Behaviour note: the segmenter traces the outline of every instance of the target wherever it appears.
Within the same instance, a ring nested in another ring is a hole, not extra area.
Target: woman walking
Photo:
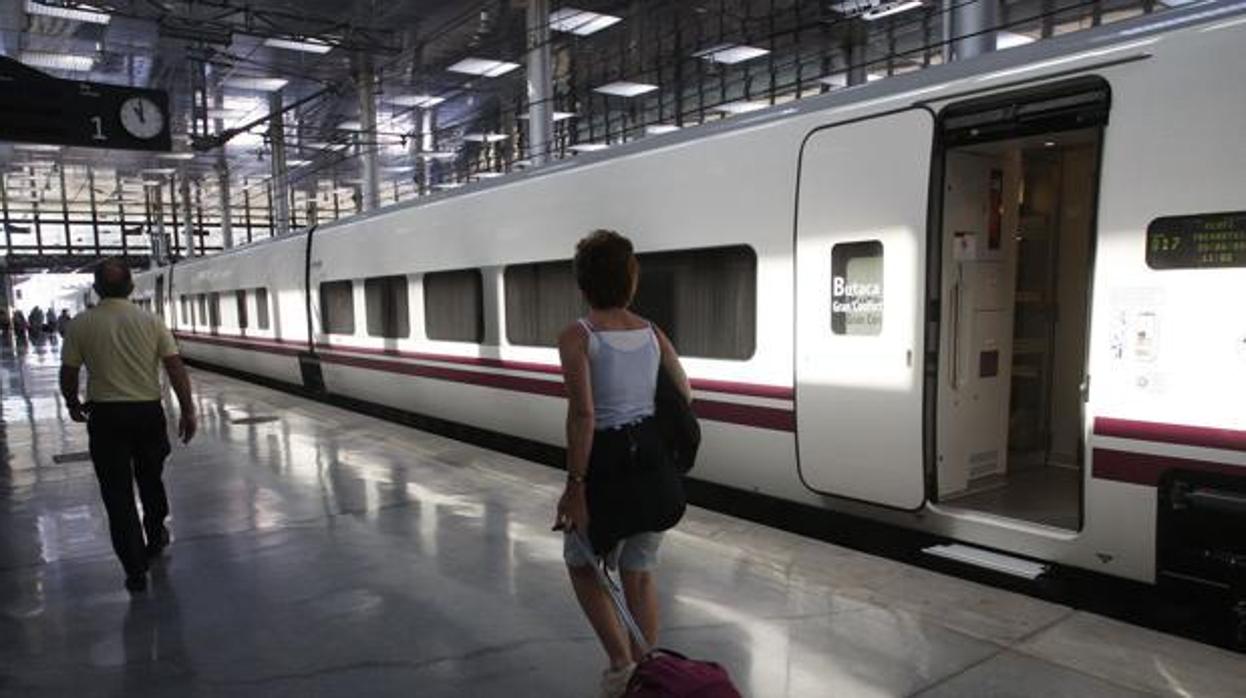
[[[603,674],[602,693],[609,698],[623,694],[638,656],[593,569],[595,562],[572,537],[591,540],[594,552],[619,568],[627,604],[650,646],[656,645],[659,624],[657,596],[653,573],[662,530],[675,522],[656,513],[671,499],[669,491],[637,491],[637,483],[654,482],[657,490],[677,475],[635,479],[630,476],[638,471],[674,471],[660,462],[667,457],[654,417],[658,367],[664,368],[685,399],[691,400],[690,385],[671,342],[649,322],[629,310],[637,289],[640,269],[630,241],[614,231],[597,230],[578,243],[574,263],[577,284],[590,308],[586,316],[567,327],[557,341],[569,401],[567,418],[568,474],[565,489],[558,503],[556,529],[567,531],[563,552],[575,594],[610,661]],[[678,513],[682,513],[682,492],[678,492]]]

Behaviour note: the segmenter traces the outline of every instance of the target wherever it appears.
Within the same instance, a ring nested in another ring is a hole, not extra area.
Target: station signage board
[[[55,78],[9,58],[0,59],[0,140],[82,147],[150,151],[168,151],[172,149],[168,96],[166,91]]]
[[[1156,270],[1187,269],[1246,268],[1246,212],[1231,212],[1157,218],[1147,227],[1146,260],[1149,267]]]

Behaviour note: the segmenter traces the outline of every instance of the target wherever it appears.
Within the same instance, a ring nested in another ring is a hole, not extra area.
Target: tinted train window
[[[199,324],[204,325],[207,323],[208,314],[207,309],[207,297],[203,294],[196,294],[197,304],[197,320]]]
[[[189,304],[186,296],[182,294],[179,298],[180,312],[180,321],[185,324],[190,324],[192,321],[190,314]]]
[[[832,299],[831,326],[834,333],[840,335],[880,335],[882,327],[884,303],[883,288],[883,245],[879,240],[836,244],[832,249]]]
[[[376,277],[365,280],[365,300],[367,316],[367,331],[370,336],[390,338],[405,338],[410,336],[408,293],[407,277],[399,276]]]
[[[323,330],[326,334],[354,334],[353,282],[349,280],[321,283],[320,290],[321,317]]]
[[[570,260],[508,266],[504,273],[507,341],[515,345],[542,346],[555,346],[558,334],[568,324],[588,311],[576,284]]]
[[[245,330],[248,326],[247,292],[243,290],[235,291],[235,297],[238,327]]]
[[[484,336],[484,326],[482,276],[478,269],[424,274],[423,281],[426,333],[429,339],[446,341],[481,342]]]
[[[256,321],[258,329],[265,330],[269,329],[269,318],[268,295],[266,288],[256,288],[254,291],[256,302]]]
[[[743,246],[644,254],[638,255],[642,273],[634,305],[635,311],[652,321],[666,333],[680,354],[692,357],[731,359],[747,359],[754,354],[756,342],[756,256],[751,248]]]
[[[209,325],[214,328],[219,327],[221,310],[220,305],[220,294],[213,292],[208,295],[208,313]]]

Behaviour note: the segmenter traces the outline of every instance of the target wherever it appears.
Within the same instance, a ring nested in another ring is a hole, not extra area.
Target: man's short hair
[[[97,265],[94,275],[94,289],[101,298],[127,298],[133,290],[133,284],[131,272],[128,266],[116,259],[105,259]]]
[[[577,284],[590,305],[597,309],[624,308],[631,304],[639,268],[630,240],[614,231],[606,230],[595,230],[577,243],[573,266]]]

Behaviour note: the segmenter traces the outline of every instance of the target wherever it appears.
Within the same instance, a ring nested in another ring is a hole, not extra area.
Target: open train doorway
[[[1090,290],[1101,142],[1108,106],[1107,85],[1093,79],[948,107],[941,120],[943,141],[939,364],[936,415],[936,500],[943,506],[975,511],[1067,530],[1081,529],[1085,464],[1084,422]]]

